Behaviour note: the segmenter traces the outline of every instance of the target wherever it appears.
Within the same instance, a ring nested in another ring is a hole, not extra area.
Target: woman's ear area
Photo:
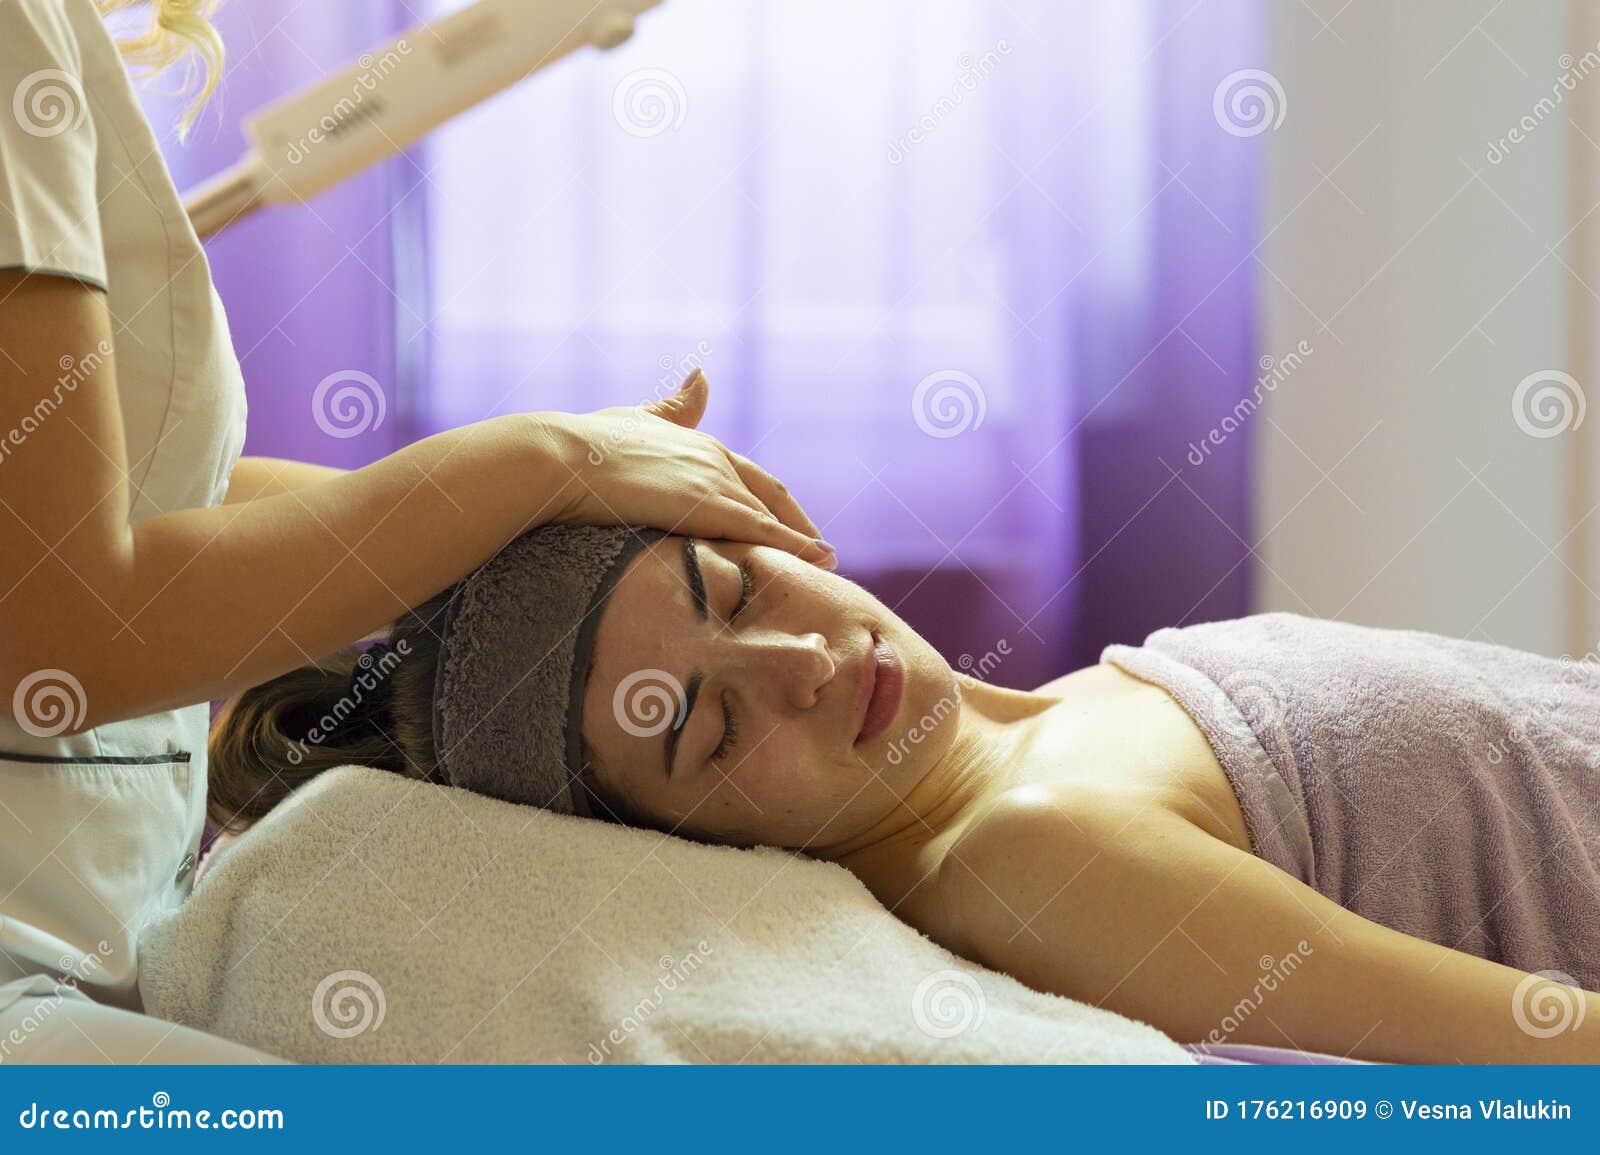
[[[709,396],[709,386],[703,371],[697,367],[690,372],[673,395],[650,403],[646,408],[648,412],[685,428],[696,428],[703,417],[707,407]]]

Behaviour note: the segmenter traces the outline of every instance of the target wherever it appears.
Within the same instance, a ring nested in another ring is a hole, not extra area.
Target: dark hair
[[[298,788],[326,770],[350,764],[368,765],[421,781],[442,782],[434,751],[433,697],[445,610],[459,586],[452,586],[396,620],[389,629],[385,649],[368,652],[356,644],[246,690],[226,701],[213,721],[208,741],[208,818],[220,830],[245,831]],[[624,825],[659,828],[656,821],[614,790],[603,788],[586,742],[584,783],[597,803],[596,815]]]

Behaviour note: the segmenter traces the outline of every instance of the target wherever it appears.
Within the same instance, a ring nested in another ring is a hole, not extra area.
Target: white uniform
[[[0,265],[71,277],[104,289],[114,334],[113,353],[129,470],[130,521],[220,502],[243,443],[245,423],[243,380],[207,260],[184,210],[119,54],[93,0],[0,0]],[[9,1033],[28,1010],[30,1029],[99,1011],[107,1040],[127,1023],[159,1024],[69,997],[69,1014],[46,1014],[53,977],[68,976],[99,1004],[137,1009],[137,933],[152,913],[181,904],[191,889],[204,818],[208,708],[205,703],[54,737],[49,695],[69,713],[76,708],[71,671],[45,670],[18,687],[0,686],[0,999],[0,1063],[27,1055]],[[26,431],[0,431],[0,469],[28,470]],[[17,581],[0,562],[5,587]]]

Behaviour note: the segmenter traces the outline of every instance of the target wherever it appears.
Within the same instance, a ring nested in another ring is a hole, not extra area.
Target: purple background
[[[1262,13],[1254,2],[1211,7],[1200,18],[1186,3],[883,6],[741,5],[669,0],[619,52],[565,61],[306,206],[257,213],[207,246],[250,393],[248,451],[358,467],[425,433],[507,410],[637,404],[700,348],[715,396],[706,428],[782,475],[840,550],[843,565],[962,666],[1007,643],[992,680],[1026,687],[1095,660],[1101,647],[1169,624],[1236,616],[1250,608],[1249,429],[1233,434],[1198,467],[1187,453],[1250,390],[1256,371],[1253,314],[1260,162],[1256,142],[1221,131],[1211,101],[1223,75],[1259,64]],[[346,62],[430,10],[412,1],[291,8],[260,0],[229,0],[217,18],[230,52],[224,87],[186,145],[165,148],[180,190],[232,162],[243,150],[240,116]],[[353,368],[371,375],[385,390],[386,421],[356,438],[328,437],[313,419],[311,395],[325,375]],[[954,437],[930,437],[912,417],[912,391],[928,374],[954,369],[980,382],[985,420]],[[625,131],[613,105],[619,86],[645,68],[679,80],[687,103],[680,127],[647,137]],[[995,66],[895,162],[888,144],[930,114],[965,65],[987,53]],[[146,101],[160,132],[176,105],[154,93]]]

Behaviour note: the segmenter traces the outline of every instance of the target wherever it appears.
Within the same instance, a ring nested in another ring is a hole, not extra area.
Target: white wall
[[[1576,429],[1546,439],[1525,433],[1513,415],[1513,393],[1525,376],[1548,368],[1570,372],[1584,387],[1594,377],[1588,327],[1600,304],[1592,247],[1600,210],[1573,229],[1600,197],[1593,176],[1600,168],[1600,72],[1577,78],[1596,39],[1581,4],[1357,0],[1348,3],[1272,3],[1267,68],[1283,83],[1287,114],[1266,141],[1270,155],[1260,275],[1264,354],[1282,357],[1304,338],[1314,351],[1269,397],[1253,423],[1259,460],[1260,607],[1469,636],[1551,653],[1593,650],[1600,584],[1583,555],[1600,517],[1549,555],[1593,499],[1570,492],[1579,451],[1592,461],[1600,412]],[[1495,164],[1486,154],[1526,116],[1539,122]],[[1551,111],[1536,108],[1566,70],[1573,87]]]

